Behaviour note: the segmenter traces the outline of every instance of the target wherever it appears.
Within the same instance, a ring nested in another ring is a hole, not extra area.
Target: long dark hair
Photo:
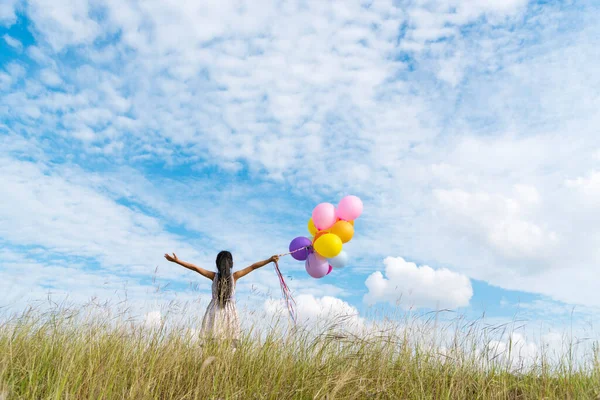
[[[218,300],[220,305],[223,305],[230,301],[233,293],[233,281],[231,272],[233,265],[233,261],[232,254],[228,251],[222,251],[218,253],[216,260],[216,264],[218,272],[217,289]]]

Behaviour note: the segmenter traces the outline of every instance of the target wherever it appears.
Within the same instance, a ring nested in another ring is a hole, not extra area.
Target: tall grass
[[[583,363],[574,366],[567,355],[553,363],[543,355],[526,365],[515,364],[513,358],[489,350],[488,328],[458,320],[453,334],[443,346],[436,338],[434,319],[418,325],[407,320],[361,333],[342,332],[331,326],[325,329],[295,329],[283,333],[279,330],[248,331],[235,351],[226,343],[204,343],[182,325],[163,324],[152,329],[127,320],[85,315],[79,311],[59,310],[44,314],[29,312],[6,320],[0,327],[0,399],[338,399],[600,399],[600,370],[596,351],[587,354]]]

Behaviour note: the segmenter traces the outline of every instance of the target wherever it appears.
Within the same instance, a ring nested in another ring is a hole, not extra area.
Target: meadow
[[[541,354],[528,363],[515,362],[510,344],[502,352],[490,351],[491,333],[511,328],[507,326],[488,327],[482,322],[457,319],[451,322],[451,334],[436,335],[440,325],[435,315],[413,319],[406,318],[359,333],[343,329],[343,317],[327,326],[281,330],[273,328],[247,329],[244,338],[236,351],[228,343],[205,343],[184,324],[163,321],[152,328],[121,316],[86,312],[82,309],[59,309],[42,312],[32,310],[5,318],[0,328],[0,399],[7,399],[596,399],[600,398],[600,371],[597,347],[574,359],[571,345],[567,344],[565,352],[557,357]]]

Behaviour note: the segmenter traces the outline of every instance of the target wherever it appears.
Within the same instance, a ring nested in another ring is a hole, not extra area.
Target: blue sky
[[[46,298],[48,291],[81,303],[93,296],[113,300],[125,286],[130,299],[146,312],[175,298],[193,302],[199,297],[201,314],[210,284],[161,258],[165,251],[212,269],[217,251],[231,249],[239,267],[284,251],[292,238],[306,234],[306,222],[316,203],[337,201],[346,193],[360,196],[366,206],[354,240],[346,246],[351,265],[318,281],[308,277],[301,264],[287,257],[280,263],[306,315],[321,315],[324,306],[350,310],[366,318],[373,306],[392,312],[395,299],[402,298],[401,307],[424,312],[436,307],[454,309],[473,319],[484,313],[494,321],[506,321],[518,314],[535,324],[544,321],[558,329],[573,318],[580,324],[596,317],[600,299],[596,285],[600,258],[600,164],[598,46],[600,8],[592,2],[534,2],[526,0],[456,1],[253,1],[189,2],[89,0],[29,1],[11,0],[0,5],[0,182],[4,193],[0,202],[0,285],[7,308],[18,309],[33,300]],[[269,311],[270,297],[278,298],[278,282],[269,266],[239,282],[238,295],[247,308]],[[153,293],[153,275],[158,283],[169,286],[162,298]]]

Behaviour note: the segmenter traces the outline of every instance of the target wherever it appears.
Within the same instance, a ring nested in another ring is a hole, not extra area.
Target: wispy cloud
[[[7,34],[4,34],[3,37],[4,41],[11,47],[19,51],[21,51],[23,47],[22,43],[17,39]]]

